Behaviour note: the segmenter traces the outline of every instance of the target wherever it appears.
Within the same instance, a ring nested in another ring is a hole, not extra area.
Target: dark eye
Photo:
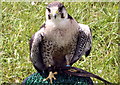
[[[58,7],[60,8],[58,9],[60,13],[61,11],[62,13],[63,5],[62,7]]]
[[[52,11],[48,8],[46,9],[50,12]]]
[[[64,18],[64,14],[62,12],[61,17],[62,18]]]

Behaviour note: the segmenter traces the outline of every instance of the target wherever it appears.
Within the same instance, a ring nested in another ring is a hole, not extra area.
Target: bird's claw
[[[49,79],[50,79],[50,83],[52,84],[52,77],[55,81],[56,79],[54,75],[58,73],[57,72],[51,73],[53,72],[49,72],[49,76],[45,79],[42,81],[45,81]]]

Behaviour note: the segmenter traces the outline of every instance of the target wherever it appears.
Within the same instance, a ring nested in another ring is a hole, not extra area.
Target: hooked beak
[[[58,13],[58,10],[53,10],[51,14],[52,14],[53,17],[55,17],[55,20]]]

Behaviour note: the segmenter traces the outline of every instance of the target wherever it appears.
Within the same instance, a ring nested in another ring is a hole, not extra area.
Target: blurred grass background
[[[29,40],[32,35],[37,31],[39,30],[40,26],[44,23],[45,19],[45,9],[46,5],[44,2],[40,2],[33,4],[29,2],[2,2],[2,27],[0,30],[0,55],[1,57],[0,62],[2,66],[2,72],[1,76],[2,80],[1,83],[19,83],[23,81],[27,76],[35,72],[36,72],[31,63],[29,57],[30,52],[29,51]],[[118,33],[117,35],[118,29],[118,13],[119,3],[117,2],[73,2],[64,2],[64,4],[69,14],[74,18],[80,23],[89,25],[92,30],[93,41],[92,45],[93,43],[92,51],[89,57],[85,58],[84,55],[82,60],[75,63],[74,66],[78,67],[98,75],[107,80],[114,83],[118,83],[119,81],[118,71],[119,67],[118,52]],[[101,81],[94,79],[93,79],[95,83],[101,83]]]

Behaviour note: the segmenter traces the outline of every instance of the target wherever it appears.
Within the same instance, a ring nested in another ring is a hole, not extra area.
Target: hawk
[[[58,2],[50,2],[46,8],[46,19],[45,23],[41,26],[40,30],[35,33],[32,37],[30,41],[30,58],[35,68],[38,72],[49,72],[49,74],[47,78],[43,80],[48,80],[49,78],[51,83],[52,83],[52,79],[56,79],[54,75],[58,73],[53,69],[66,66],[70,66],[78,60],[83,55],[88,56],[90,53],[92,45],[91,46],[92,40],[91,31],[89,27],[88,26],[83,24],[79,24],[75,19],[68,14],[65,7],[62,3]]]

